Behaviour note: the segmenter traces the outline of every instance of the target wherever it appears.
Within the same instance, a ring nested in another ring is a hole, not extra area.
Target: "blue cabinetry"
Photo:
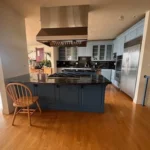
[[[51,104],[52,106],[56,104],[56,90],[54,85],[42,84],[38,84],[37,88],[36,86],[35,88],[37,92],[37,94],[39,97],[39,102],[42,108],[47,109],[48,109]]]
[[[92,111],[96,111],[100,112],[99,111],[103,112],[104,110],[104,96],[106,95],[102,93],[105,93],[105,86],[95,85],[96,86],[92,85],[91,85],[89,86],[84,86],[81,91],[82,91],[81,94],[82,92],[81,96],[81,100],[82,108],[85,109]]]
[[[43,110],[48,110],[52,109],[59,110],[81,111],[96,112],[104,112],[104,103],[105,89],[107,84],[91,85],[58,85],[48,84],[44,84],[40,83],[42,84],[25,84],[31,89],[34,94],[39,96],[39,101],[40,105]],[[37,106],[32,106],[35,107]]]
[[[60,105],[75,105],[73,106],[77,105],[80,105],[79,100],[79,94],[80,86],[76,86],[70,85],[66,86],[68,85],[62,85],[58,87],[57,90],[58,91],[57,94],[58,95],[57,100],[58,101]]]

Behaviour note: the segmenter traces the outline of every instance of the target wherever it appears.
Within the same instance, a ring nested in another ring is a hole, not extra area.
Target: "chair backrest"
[[[32,93],[28,87],[23,84],[19,83],[10,83],[6,86],[6,90],[11,99],[17,104],[21,102],[20,99],[22,100],[22,103],[27,103],[29,96],[30,98],[32,97]]]

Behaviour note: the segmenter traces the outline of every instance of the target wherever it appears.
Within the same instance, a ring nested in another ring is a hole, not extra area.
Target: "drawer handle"
[[[34,84],[34,87],[38,87],[38,84]]]
[[[85,86],[81,85],[81,89],[85,88],[83,87]]]

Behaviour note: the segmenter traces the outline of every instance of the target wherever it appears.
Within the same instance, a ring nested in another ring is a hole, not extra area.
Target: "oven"
[[[120,82],[121,77],[121,73],[122,61],[122,54],[121,56],[117,56],[116,67],[116,73],[115,77],[116,81]]]
[[[122,63],[122,54],[121,56],[117,56],[116,67],[116,71],[121,71]]]
[[[119,82],[120,82],[121,76],[121,71],[116,71],[115,80]]]

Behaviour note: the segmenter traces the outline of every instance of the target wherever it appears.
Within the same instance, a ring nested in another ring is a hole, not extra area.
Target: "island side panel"
[[[55,87],[57,86],[50,84],[38,84],[37,88],[39,99],[39,103],[42,109],[48,109],[48,111],[51,107],[55,107],[56,103],[56,89]]]
[[[33,93],[33,95],[35,95],[39,96],[39,102],[42,110],[62,110],[77,111],[96,112],[104,112],[104,106],[105,94],[106,84],[92,85],[63,85],[43,84],[36,84],[28,83],[30,84],[26,84],[31,90]],[[32,108],[34,108],[37,106],[35,105],[34,104]]]
[[[80,110],[80,86],[76,85],[57,85],[56,88],[56,100],[57,104],[55,108],[59,110],[68,110],[73,111]]]
[[[104,112],[104,108],[105,94],[106,84],[102,84],[98,85],[90,85],[82,86],[81,89],[81,98],[82,108],[83,112],[85,109],[85,111],[94,112]]]

